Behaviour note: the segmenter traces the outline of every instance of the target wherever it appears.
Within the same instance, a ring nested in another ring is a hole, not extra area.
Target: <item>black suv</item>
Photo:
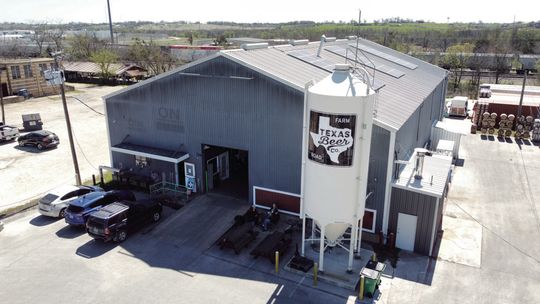
[[[38,131],[30,132],[24,135],[18,137],[18,142],[19,146],[23,146],[30,145],[36,146],[40,150],[47,148],[56,147],[59,143],[59,138],[55,133],[44,130]]]
[[[98,211],[91,214],[86,224],[86,229],[89,235],[96,239],[101,239],[106,242],[110,241],[121,242],[127,238],[128,234],[143,227],[148,223],[153,222],[158,222],[161,217],[162,208],[161,204],[151,200],[142,200],[137,202],[127,201],[116,202],[102,208]]]

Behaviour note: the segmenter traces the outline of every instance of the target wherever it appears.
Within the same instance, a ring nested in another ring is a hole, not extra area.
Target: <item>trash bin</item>
[[[386,266],[384,263],[376,262],[378,261],[369,260],[365,267],[369,269],[375,270],[381,273],[385,271]]]
[[[32,95],[27,89],[20,89],[19,91],[18,89],[17,95],[19,96],[23,96],[25,100],[26,99],[28,99],[33,96]]]
[[[364,267],[361,271],[360,275],[364,275],[364,295],[370,298],[372,298],[374,294],[380,283],[380,277],[381,273],[378,271]]]
[[[43,124],[39,113],[35,113],[33,114],[23,114],[22,117],[23,122],[23,126],[26,131],[29,131],[42,130],[42,126]]]

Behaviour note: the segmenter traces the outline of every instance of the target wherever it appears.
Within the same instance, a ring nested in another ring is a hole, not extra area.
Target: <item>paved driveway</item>
[[[220,196],[210,195],[197,198],[187,206],[174,213],[152,228],[143,230],[120,245],[95,242],[81,230],[67,227],[63,221],[52,220],[39,216],[35,210],[7,223],[4,231],[0,232],[0,302],[13,304],[18,303],[228,303],[345,303],[351,292],[319,283],[321,290],[312,288],[310,282],[297,275],[282,273],[275,275],[273,266],[266,259],[258,259],[247,265],[221,258],[213,243],[231,224],[235,215],[245,211],[247,207],[245,202]]]
[[[34,197],[62,184],[75,182],[74,173],[62,105],[60,96],[52,96],[32,99],[19,103],[5,105],[7,124],[22,126],[21,114],[40,113],[45,129],[56,133],[60,139],[60,145],[55,149],[40,151],[31,147],[19,148],[15,142],[0,143],[0,174],[2,181],[0,185],[0,215],[2,210]],[[104,116],[98,114],[72,98],[67,98],[71,118],[72,126],[76,141],[76,148],[81,174],[83,179],[90,179],[92,174],[96,174],[96,167],[110,162],[109,158],[107,136]],[[97,111],[103,113],[103,104],[101,97],[122,87],[93,87],[89,88],[78,86],[79,90],[67,94],[77,97]]]
[[[386,303],[540,303],[540,223],[538,217],[540,209],[540,162],[540,148],[530,143],[517,144],[514,140],[506,141],[475,135],[470,135],[463,138],[460,154],[464,161],[463,166],[456,168],[445,209],[445,219],[466,221],[468,225],[480,229],[481,249],[479,258],[461,260],[458,255],[469,255],[471,241],[464,232],[464,239],[443,240],[442,251],[445,246],[444,242],[454,241],[453,247],[463,247],[463,252],[455,252],[458,258],[450,261],[441,259],[433,260],[417,256],[403,256],[394,274],[395,278],[390,281],[386,281],[381,300]],[[444,234],[456,232],[449,230]]]

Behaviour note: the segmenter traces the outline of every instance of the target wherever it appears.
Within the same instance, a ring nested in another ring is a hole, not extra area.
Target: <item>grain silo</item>
[[[346,64],[337,64],[332,74],[307,89],[304,116],[301,216],[304,220],[303,231],[302,254],[304,254],[305,234],[305,218],[311,218],[320,232],[319,245],[319,269],[324,272],[324,250],[328,247],[338,246],[349,250],[349,259],[348,270],[352,269],[354,246],[357,240],[358,221],[363,218],[365,203],[374,105],[378,94]],[[344,237],[344,233],[350,228],[350,237]]]

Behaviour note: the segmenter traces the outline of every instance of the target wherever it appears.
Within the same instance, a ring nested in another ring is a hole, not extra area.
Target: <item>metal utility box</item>
[[[39,113],[35,113],[33,114],[23,114],[22,117],[23,122],[23,126],[26,131],[29,131],[42,130],[42,126],[43,124]]]

